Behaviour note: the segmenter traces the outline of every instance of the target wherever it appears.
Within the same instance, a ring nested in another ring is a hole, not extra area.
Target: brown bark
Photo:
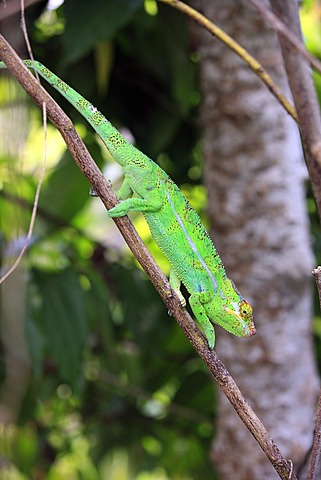
[[[313,264],[305,208],[304,182],[307,177],[297,127],[241,60],[205,32],[198,31],[202,64],[201,77],[203,95],[204,169],[209,198],[209,212],[213,229],[212,235],[225,264],[228,273],[236,282],[245,297],[253,303],[258,335],[250,340],[236,339],[222,332],[218,333],[217,350],[229,367],[250,402],[260,414],[283,453],[294,461],[296,472],[311,445],[314,426],[314,412],[318,381],[313,354],[310,326],[311,312],[311,286],[310,275]],[[280,52],[275,34],[245,1],[217,0],[210,2],[199,0],[194,4],[254,55],[269,71],[278,84],[288,93]],[[221,479],[273,479],[278,477],[261,455],[225,399],[220,394],[218,429],[212,456]]]

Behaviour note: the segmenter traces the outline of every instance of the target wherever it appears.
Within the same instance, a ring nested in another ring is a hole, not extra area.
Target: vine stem
[[[160,2],[168,5],[180,11],[188,16],[218,39],[239,56],[242,58],[265,85],[278,101],[292,117],[297,123],[299,122],[295,107],[291,103],[282,92],[281,88],[274,82],[268,73],[260,63],[245,49],[231,37],[214,23],[195,9],[180,0],[157,0]]]
[[[172,314],[194,348],[207,366],[212,375],[245,425],[256,440],[268,458],[281,479],[286,480],[298,480],[292,472],[292,462],[284,458],[268,432],[256,414],[248,404],[232,377],[214,350],[209,349],[207,342],[186,310],[181,307],[179,299],[171,291],[168,281],[153,259],[131,223],[128,216],[114,219],[116,224],[129,247],[151,280],[168,309]],[[45,102],[48,117],[60,132],[78,167],[89,181],[107,209],[111,208],[117,201],[110,185],[103,176],[76,131],[71,121],[57,104],[36,80],[1,34],[0,35],[0,59],[4,61],[10,71],[31,98],[36,102],[39,107]]]

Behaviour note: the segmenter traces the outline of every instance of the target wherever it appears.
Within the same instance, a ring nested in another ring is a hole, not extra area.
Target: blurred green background
[[[10,348],[3,340],[0,368],[2,380],[1,401],[14,426],[0,431],[0,456],[13,460],[14,469],[8,467],[7,478],[22,479],[117,480],[213,479],[213,469],[209,459],[215,413],[215,387],[204,365],[198,358],[129,251],[98,200],[89,196],[89,184],[79,172],[58,133],[50,123],[47,134],[47,165],[32,242],[18,270],[1,294],[1,324],[8,324],[7,314],[14,304],[27,328],[2,333],[20,355],[20,362],[15,362],[12,384],[5,377]],[[34,56],[99,108],[123,134],[132,137],[138,147],[161,165],[185,193],[206,224],[206,193],[201,183],[202,161],[198,109],[201,99],[198,77],[199,56],[185,16],[152,0],[85,1],[67,0],[61,5],[39,1],[26,10],[27,27]],[[7,73],[1,75],[0,110],[0,233],[2,273],[15,259],[27,230],[36,187],[43,159],[43,138],[42,115]],[[121,178],[121,170],[109,157],[95,134],[76,111],[56,92],[42,82],[73,121],[95,160],[117,188]],[[308,47],[317,56],[321,55],[320,4],[310,0],[302,4],[302,19]],[[168,265],[153,242],[141,215],[130,215],[137,229],[164,272],[168,273]],[[320,254],[320,228],[312,198],[307,198],[315,249]],[[317,353],[321,362],[321,318],[315,318]],[[19,382],[19,373],[26,383],[19,402],[13,386]],[[18,44],[16,48],[22,57],[29,56]],[[320,77],[316,77],[316,84],[321,95]],[[20,15],[15,24],[18,31]]]

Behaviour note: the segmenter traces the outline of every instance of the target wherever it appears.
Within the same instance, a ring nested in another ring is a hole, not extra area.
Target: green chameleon
[[[178,296],[183,307],[187,304],[180,290],[180,284],[183,283],[190,294],[189,303],[196,318],[202,327],[210,348],[213,349],[215,344],[215,334],[213,323],[220,325],[229,332],[240,337],[249,337],[256,333],[251,307],[238,291],[233,282],[227,277],[221,260],[208,234],[199,217],[177,186],[160,167],[126,140],[93,105],[40,63],[27,60],[23,63],[34,69],[72,104],[90,124],[103,141],[113,158],[123,167],[124,179],[122,185],[116,193],[119,203],[108,211],[109,217],[121,217],[132,211],[138,211],[143,213],[155,241],[170,262],[171,270],[169,279],[171,288]],[[5,68],[4,62],[0,62],[0,68]]]

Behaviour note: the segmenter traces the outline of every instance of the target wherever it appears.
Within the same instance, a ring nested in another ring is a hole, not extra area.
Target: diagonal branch
[[[298,55],[296,50],[282,34],[279,34],[279,40],[289,84],[298,116],[305,157],[309,172],[314,195],[318,211],[319,217],[321,220],[321,126],[320,111],[312,77],[309,64],[301,55]],[[273,11],[277,16],[297,37],[302,39],[299,15],[297,2],[292,0],[270,0],[271,6]]]
[[[260,420],[248,404],[228,371],[215,352],[209,349],[206,341],[185,309],[181,307],[178,299],[170,293],[170,287],[168,281],[158,267],[127,217],[113,219],[133,253],[151,280],[169,310],[173,315],[195,349],[206,365],[239,416],[256,440],[272,464],[281,479],[287,480],[291,478],[296,480],[295,474],[291,476],[292,468],[292,462],[285,459]],[[29,95],[41,107],[45,101],[48,117],[60,132],[75,161],[79,168],[92,185],[107,209],[111,208],[116,202],[116,198],[109,185],[96,165],[82,141],[79,137],[71,121],[49,95],[37,82],[4,38],[0,34],[0,59],[4,61],[11,72]]]

